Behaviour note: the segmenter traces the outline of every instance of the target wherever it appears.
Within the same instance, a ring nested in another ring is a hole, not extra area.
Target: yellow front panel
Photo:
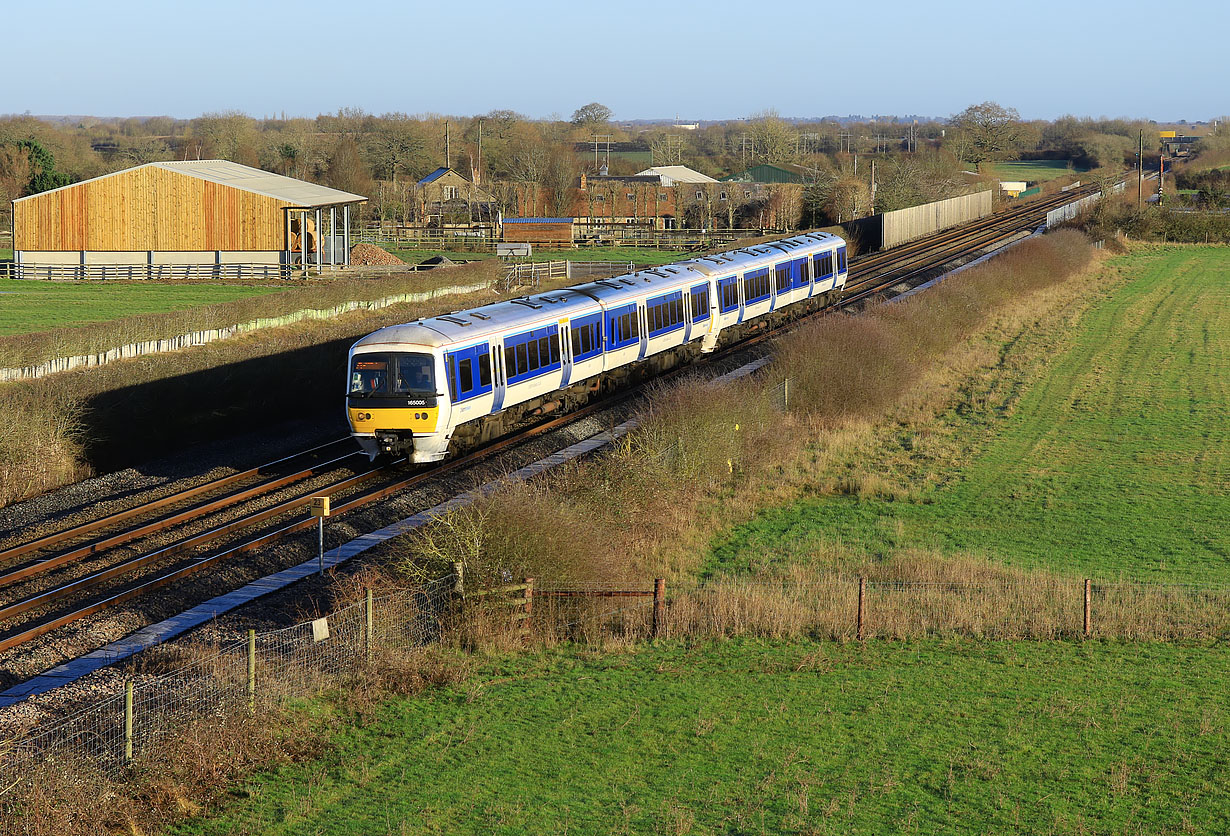
[[[353,431],[357,433],[372,433],[382,430],[407,430],[417,433],[431,433],[436,431],[439,418],[439,407],[401,408],[359,408],[349,407],[348,411],[349,421]]]

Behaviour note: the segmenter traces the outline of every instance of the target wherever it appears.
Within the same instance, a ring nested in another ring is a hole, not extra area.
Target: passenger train
[[[801,314],[839,298],[848,275],[845,241],[826,233],[809,233],[714,255],[700,256],[666,265],[380,329],[353,344],[348,359],[347,414],[352,434],[369,457],[406,455],[414,463],[437,462],[454,450],[491,439],[522,418],[581,404],[596,392],[673,367],[751,330]]]

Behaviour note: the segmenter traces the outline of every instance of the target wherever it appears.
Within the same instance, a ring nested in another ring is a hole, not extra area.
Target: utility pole
[[[476,178],[476,183],[481,180],[482,172],[482,137],[483,121],[480,119],[478,127],[478,170]]]
[[[871,164],[871,188],[870,186],[871,199],[870,214],[875,215],[876,191],[875,168],[875,161],[873,157]]]
[[[1139,132],[1138,161],[1138,211],[1142,210],[1143,194],[1143,128]]]

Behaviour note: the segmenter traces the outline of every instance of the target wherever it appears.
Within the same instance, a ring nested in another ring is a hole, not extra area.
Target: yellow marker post
[[[324,540],[323,524],[324,518],[330,516],[330,498],[327,496],[317,496],[311,498],[311,514],[318,519],[319,574],[323,576],[324,572],[323,548]]]

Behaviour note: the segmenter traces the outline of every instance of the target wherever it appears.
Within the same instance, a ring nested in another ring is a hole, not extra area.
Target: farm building
[[[154,162],[16,200],[13,204],[14,254],[18,275],[32,277],[99,278],[116,277],[242,275],[284,273],[296,266],[335,267],[349,264],[349,208],[367,198],[227,161]]]

